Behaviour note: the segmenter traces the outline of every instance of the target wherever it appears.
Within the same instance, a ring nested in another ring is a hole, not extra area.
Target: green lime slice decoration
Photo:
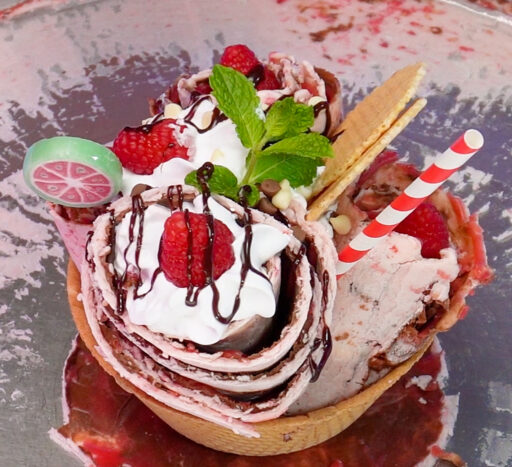
[[[60,136],[38,141],[30,147],[25,157],[23,168],[25,182],[37,194],[48,201],[65,206],[76,207],[91,207],[107,203],[120,192],[122,180],[122,166],[116,155],[106,147],[92,141],[76,137]]]

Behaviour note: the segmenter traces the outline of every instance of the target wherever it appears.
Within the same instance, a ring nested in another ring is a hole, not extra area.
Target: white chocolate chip
[[[201,129],[205,129],[209,127],[212,121],[213,117],[213,111],[207,111],[205,112],[204,112],[201,118]]]
[[[225,155],[223,151],[222,151],[218,148],[216,148],[213,152],[211,157],[210,160],[213,163],[218,163],[223,161],[225,157]]]
[[[290,191],[291,189],[290,182],[286,179],[284,179],[279,183],[282,190],[286,190]]]
[[[333,228],[337,233],[341,235],[345,235],[349,233],[351,229],[351,222],[349,217],[343,214],[337,216],[329,218],[329,220]]]
[[[280,190],[277,194],[273,196],[272,200],[272,204],[279,209],[283,210],[288,208],[292,198],[291,192],[284,190]]]
[[[164,118],[177,118],[179,114],[182,110],[181,106],[175,103],[170,103],[165,106],[164,111]]]
[[[272,198],[272,204],[279,209],[283,210],[288,208],[292,199],[292,193],[289,181],[285,179],[279,183],[281,188],[279,192],[275,194]]]

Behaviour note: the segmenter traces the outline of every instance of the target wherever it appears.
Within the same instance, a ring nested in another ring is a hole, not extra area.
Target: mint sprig
[[[266,140],[272,142],[298,135],[307,131],[314,123],[314,112],[312,107],[305,105],[296,103],[291,96],[275,102],[269,109],[266,116],[265,124]]]
[[[292,187],[300,186],[302,180],[312,180],[311,176],[312,168],[323,164],[323,159],[334,156],[329,140],[324,136],[314,133],[307,133],[314,122],[314,111],[312,107],[294,102],[293,98],[289,97],[274,103],[265,117],[255,89],[251,81],[241,73],[233,69],[215,64],[210,79],[210,84],[221,111],[234,122],[242,144],[249,149],[246,164],[246,171],[241,184],[255,183],[262,180],[260,173],[265,173],[267,177],[280,182],[285,178],[289,180]],[[298,162],[298,158],[318,159],[318,163],[306,162]],[[271,156],[273,160],[264,162],[260,160]],[[297,170],[305,170],[305,175],[296,174]],[[291,157],[290,161],[284,161]],[[260,169],[264,166],[265,170]]]
[[[253,83],[241,73],[231,68],[215,64],[209,80],[213,95],[217,101],[218,107],[235,125],[237,133],[243,146],[249,149],[246,161],[246,171],[240,183],[230,170],[222,166],[214,165],[214,171],[208,183],[211,192],[220,194],[239,201],[242,187],[249,186],[251,191],[243,196],[251,206],[259,201],[259,193],[255,184],[267,179],[273,179],[280,182],[286,178],[292,187],[311,184],[316,175],[318,167],[324,164],[324,159],[333,157],[333,151],[329,139],[319,134],[309,132],[310,127],[314,124],[314,112],[313,107],[297,103],[290,97],[276,101],[265,114]],[[197,170],[187,175],[185,182],[201,190],[201,186],[197,178]]]
[[[262,151],[260,155],[264,157],[271,155],[275,155],[279,154],[283,156],[293,156],[316,159],[323,165],[322,159],[325,158],[332,157],[333,154],[331,145],[329,140],[323,136],[317,133],[306,133],[284,139],[269,146]]]

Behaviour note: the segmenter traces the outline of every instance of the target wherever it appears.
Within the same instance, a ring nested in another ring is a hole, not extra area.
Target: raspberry
[[[254,53],[247,46],[240,44],[226,47],[220,60],[220,64],[234,69],[246,75],[256,66],[260,63]]]
[[[427,202],[423,202],[404,220],[397,226],[395,230],[400,233],[407,234],[417,238],[421,241],[422,245],[421,253],[424,258],[439,258],[441,249],[449,247],[449,234],[445,220],[435,206]]]
[[[176,157],[188,159],[187,148],[178,144],[174,133],[175,127],[169,124],[176,121],[169,118],[150,125],[145,125],[135,128],[126,127],[118,135],[113,144],[113,151],[117,156],[124,167],[137,174],[152,174],[155,168],[164,162]]]
[[[208,267],[207,252],[209,240],[206,214],[187,213],[190,230],[187,226],[186,213],[179,211],[172,214],[165,222],[160,254],[160,265],[167,279],[178,287],[187,287],[191,285],[197,287],[204,287],[207,283],[206,271]],[[225,224],[219,220],[214,220],[214,237],[212,258],[213,266],[213,278],[217,279],[234,264],[233,249],[231,245],[234,240],[234,236]],[[192,239],[191,260],[189,265],[189,235]],[[188,265],[190,269],[190,280],[188,276]]]
[[[273,72],[265,66],[264,68],[264,76],[262,80],[257,84],[256,89],[259,90],[269,90],[280,89],[281,86],[280,83]]]

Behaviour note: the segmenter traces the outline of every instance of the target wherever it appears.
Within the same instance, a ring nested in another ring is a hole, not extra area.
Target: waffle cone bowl
[[[421,357],[432,342],[432,338],[414,355],[371,386],[356,395],[337,404],[312,411],[304,415],[284,417],[255,424],[256,431],[260,434],[260,438],[250,438],[239,435],[230,430],[194,416],[172,409],[143,392],[118,374],[109,363],[105,361],[97,349],[97,344],[87,322],[82,303],[78,297],[81,292],[81,283],[80,274],[73,262],[68,261],[67,284],[68,298],[73,318],[82,339],[89,350],[105,371],[112,376],[123,389],[133,394],[144,404],[177,432],[198,443],[217,450],[242,455],[262,456],[282,454],[302,450],[320,443],[336,435],[348,427],[364,413],[383,393],[400,379]]]
[[[145,353],[154,358],[148,350],[121,364],[121,369],[115,368],[102,353],[98,339],[102,339],[93,320],[102,313],[96,313],[96,307],[101,308],[104,297],[94,295],[87,273],[81,278],[80,273],[71,260],[68,267],[67,285],[69,302],[74,320],[84,343],[105,371],[112,376],[123,389],[131,393],[177,432],[198,443],[219,451],[242,455],[263,456],[283,454],[302,450],[326,441],[347,428],[362,415],[380,396],[410,370],[428,348],[437,332],[449,329],[461,316],[466,308],[465,297],[479,283],[485,283],[490,279],[481,234],[476,218],[469,217],[460,200],[438,191],[431,199],[446,219],[451,238],[460,255],[459,262],[464,259],[463,270],[452,287],[449,305],[438,321],[421,333],[413,348],[404,356],[389,366],[393,370],[359,392],[360,387],[345,396],[341,402],[312,410],[306,409],[299,415],[288,416],[276,414],[273,419],[255,419],[248,421],[252,430],[238,435],[240,424],[230,427],[234,417],[230,415],[223,425],[208,421],[206,412],[222,397],[222,391],[201,404],[187,407],[203,418],[175,409],[152,396],[144,389],[146,381],[141,385],[128,374],[121,375],[125,368],[130,372],[145,358]],[[419,99],[406,108],[424,72],[424,66],[420,63],[404,68],[374,91],[349,114],[340,128],[341,135],[334,145],[335,157],[327,163],[327,169],[317,181],[315,187],[316,195],[310,203],[308,212],[290,209],[284,214],[307,232],[318,256],[323,258],[315,268],[319,278],[331,271],[332,281],[316,282],[321,294],[311,291],[311,310],[322,309],[316,327],[321,328],[328,302],[331,310],[336,292],[328,287],[336,283],[334,263],[337,253],[331,238],[322,238],[324,233],[299,219],[307,217],[308,221],[315,221],[341,196],[341,200],[351,192],[349,187],[425,105],[425,99]],[[92,253],[93,248],[89,249],[89,256],[96,267],[107,270],[109,262],[105,255],[111,248],[105,240],[110,237],[96,225],[91,244],[96,237],[102,246]],[[129,210],[130,202],[120,200],[113,204],[112,218],[121,217]],[[141,195],[145,202],[158,202],[163,196],[156,188]],[[83,283],[87,314],[79,297]],[[398,173],[409,173],[410,169],[403,167],[398,169]],[[368,116],[378,109],[378,114],[374,119]],[[312,375],[306,383],[317,380]],[[175,397],[172,387],[168,392]],[[148,384],[154,384],[154,379],[150,379]],[[287,376],[295,381],[295,375]],[[231,205],[233,212],[237,209]]]

